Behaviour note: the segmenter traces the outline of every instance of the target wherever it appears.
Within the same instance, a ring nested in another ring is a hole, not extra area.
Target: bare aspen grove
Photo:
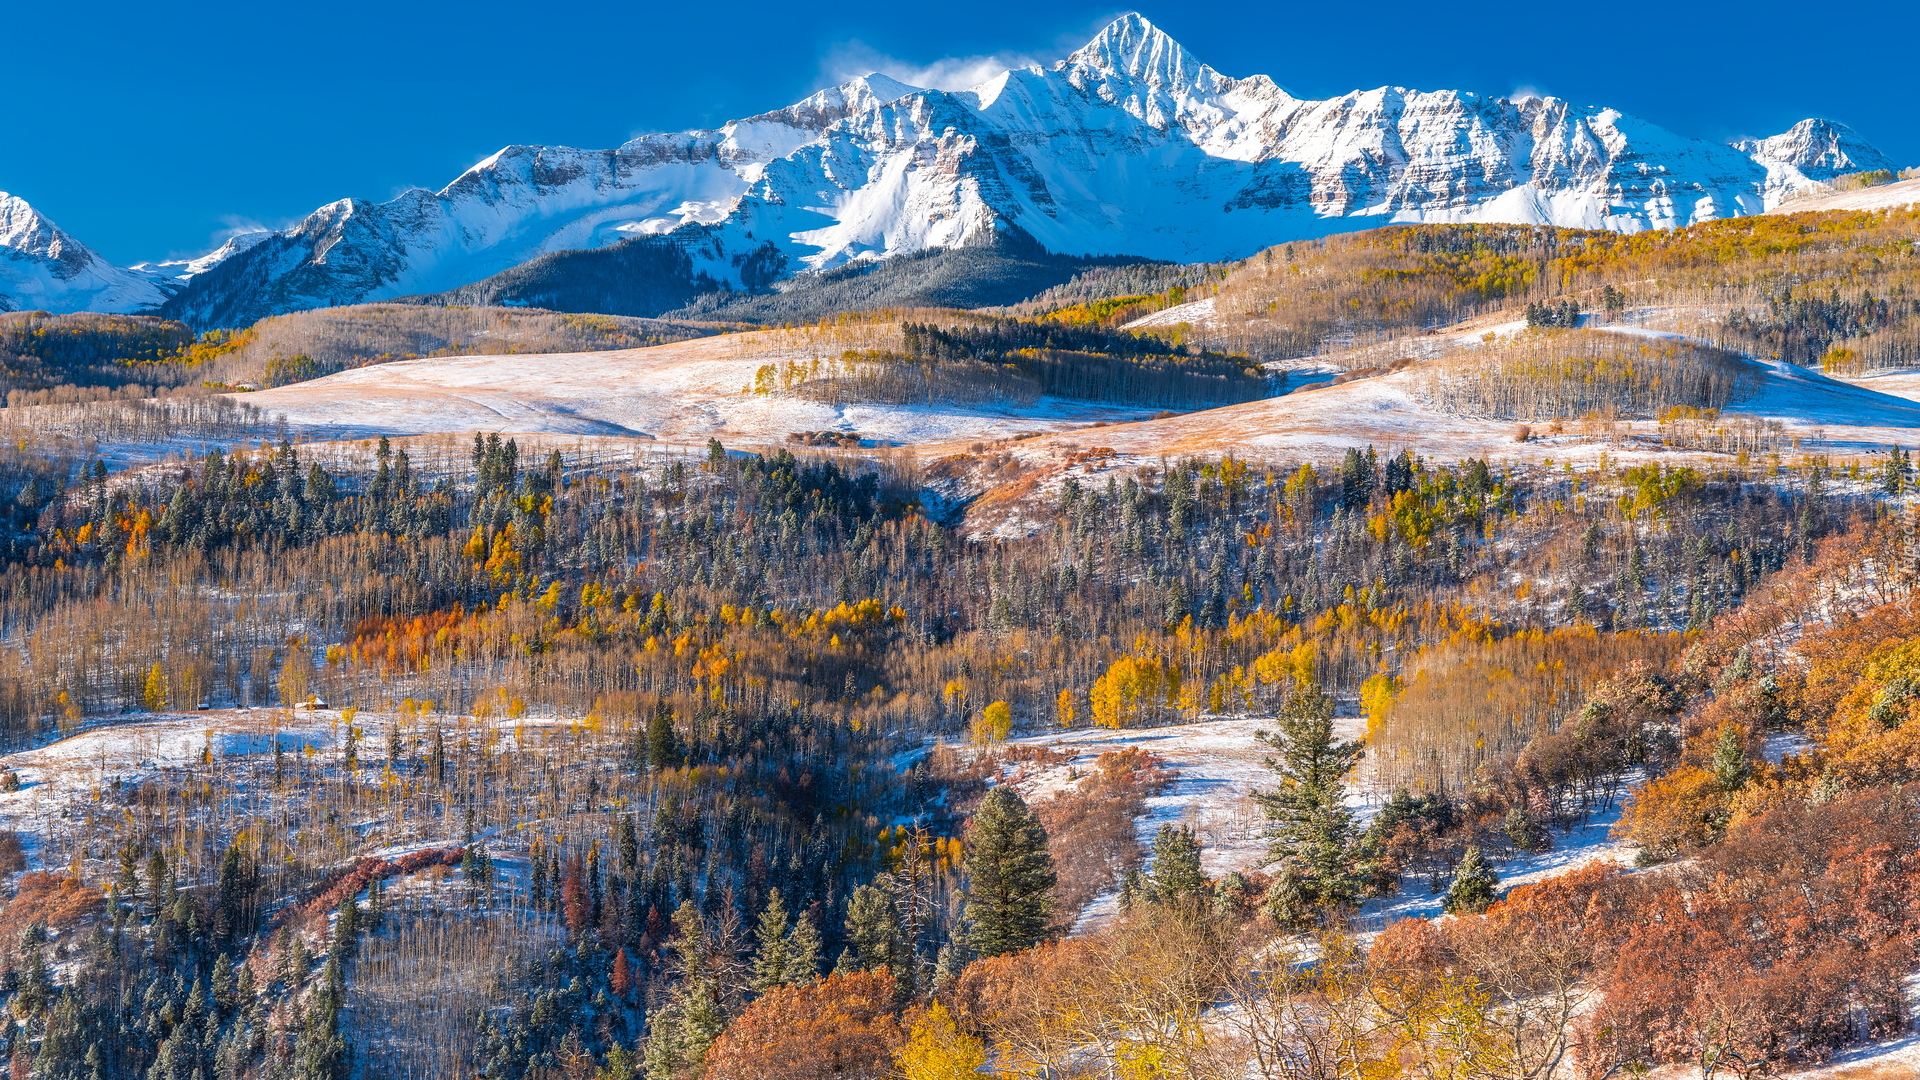
[[[715,327],[522,310],[384,305],[306,313],[206,335],[144,317],[0,315],[10,392],[0,413],[0,1006],[0,1061],[32,1080],[954,1080],[972,1076],[1158,1080],[1540,1080],[1783,1075],[1906,1033],[1920,950],[1920,518],[1905,450],[1833,461],[1722,414],[1756,389],[1754,356],[1818,365],[1838,348],[1890,365],[1913,324],[1916,214],[1750,218],[1633,237],[1497,226],[1410,226],[1281,247],[1234,266],[1101,268],[1022,309],[854,313],[777,331],[783,355],[738,392],[876,405],[1064,399],[1196,411],[1284,392],[1258,361],[1422,336],[1482,316],[1522,327],[1435,361],[1422,391],[1442,415],[1548,422],[1656,421],[1670,446],[1629,462],[1441,460],[1382,445],[1319,461],[1221,454],[1043,464],[1006,443],[869,453],[835,432],[796,432],[782,448],[588,447],[497,433],[305,443],[224,389],[413,354],[632,347]],[[1169,805],[1227,783],[1206,754],[1243,728],[1255,782],[1237,797],[1250,854]],[[1657,297],[1700,308],[1690,339],[1596,332]],[[1215,321],[1125,329],[1130,320],[1206,298]],[[1024,527],[981,526],[967,499],[1019,501]],[[965,498],[934,497],[932,477],[986,476]],[[1081,755],[1083,728],[1117,741]]]

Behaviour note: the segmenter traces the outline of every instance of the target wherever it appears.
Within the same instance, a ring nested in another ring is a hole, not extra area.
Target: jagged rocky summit
[[[708,130],[642,136],[614,150],[510,145],[436,192],[417,188],[383,204],[342,199],[282,232],[250,235],[199,261],[122,271],[68,239],[16,286],[18,257],[0,264],[0,305],[126,311],[155,305],[198,326],[239,325],[279,312],[454,290],[547,254],[631,242],[673,248],[680,272],[716,287],[754,290],[796,273],[931,249],[1017,244],[1058,253],[1121,254],[1182,262],[1240,257],[1276,242],[1399,222],[1515,222],[1632,231],[1760,212],[1833,176],[1890,164],[1842,124],[1810,119],[1775,137],[1726,146],[1677,135],[1609,108],[1576,106],[1554,98],[1381,88],[1320,101],[1296,99],[1266,76],[1231,78],[1205,65],[1139,14],[1126,14],[1061,62],[1010,70],[962,92],[917,88],[876,73],[820,92],[793,106]]]

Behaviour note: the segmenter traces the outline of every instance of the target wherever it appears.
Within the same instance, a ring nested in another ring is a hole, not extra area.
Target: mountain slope
[[[690,262],[676,289],[706,278],[731,289],[760,290],[776,277],[915,252],[1034,243],[1055,254],[1110,254],[1183,262],[1235,259],[1272,243],[1397,222],[1516,222],[1631,231],[1759,212],[1840,172],[1876,166],[1885,159],[1842,125],[1811,119],[1778,136],[1727,146],[1679,136],[1617,111],[1540,97],[1502,97],[1384,87],[1317,101],[1295,98],[1266,76],[1229,77],[1206,65],[1141,16],[1126,14],[1061,62],[1009,70],[963,92],[920,89],[876,73],[820,92],[792,106],[705,130],[641,136],[614,150],[510,145],[435,192],[416,188],[382,204],[346,199],[320,208],[292,228],[229,245],[218,258],[192,264],[164,311],[198,326],[235,326],[281,311],[454,291],[548,255],[667,235]],[[513,289],[554,278],[546,263],[508,281]],[[603,301],[632,310],[638,301],[616,295]]]

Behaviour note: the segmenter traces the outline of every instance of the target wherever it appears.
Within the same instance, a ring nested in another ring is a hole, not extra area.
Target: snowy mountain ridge
[[[170,293],[150,274],[113,265],[63,231],[19,197],[0,191],[0,311],[29,310],[69,311],[88,310],[127,312],[155,307],[164,302]]]
[[[696,271],[735,288],[757,288],[790,273],[927,250],[1031,241],[1057,253],[1122,254],[1186,262],[1240,257],[1276,242],[1401,222],[1513,222],[1632,231],[1761,212],[1835,175],[1888,164],[1843,124],[1810,119],[1775,137],[1728,146],[1680,136],[1614,110],[1549,99],[1382,87],[1321,101],[1295,99],[1266,76],[1223,76],[1138,14],[1128,14],[1057,64],[1011,69],[963,92],[916,88],[877,73],[824,90],[792,106],[706,130],[641,136],[611,151],[516,144],[479,162],[438,192],[415,188],[385,203],[342,199],[278,233],[252,235],[194,263],[115,271],[126,287],[88,286],[23,302],[0,261],[0,303],[130,310],[164,301],[164,311],[200,326],[239,325],[279,312],[451,290],[546,254],[648,238],[684,248]]]

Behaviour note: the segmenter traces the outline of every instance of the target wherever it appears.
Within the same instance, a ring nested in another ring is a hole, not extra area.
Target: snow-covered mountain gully
[[[1383,87],[1319,101],[1296,98],[1267,76],[1229,77],[1207,66],[1139,14],[1126,14],[1059,63],[1008,70],[968,90],[913,88],[879,73],[852,80],[787,107],[706,130],[642,136],[609,151],[533,145],[506,146],[437,191],[416,188],[382,204],[343,198],[283,231],[245,234],[198,260],[113,268],[12,196],[0,205],[0,307],[133,312],[157,307],[198,326],[240,326],[272,313],[452,290],[546,254],[641,239],[684,255],[686,280],[733,289],[763,288],[790,274],[918,251],[1018,243],[1062,253],[1105,253],[1184,262],[1237,258],[1276,242],[1399,222],[1515,222],[1632,231],[1761,212],[1838,175],[1892,165],[1844,125],[1812,118],[1777,136],[1723,145],[1680,136],[1613,109],[1546,98]]]

